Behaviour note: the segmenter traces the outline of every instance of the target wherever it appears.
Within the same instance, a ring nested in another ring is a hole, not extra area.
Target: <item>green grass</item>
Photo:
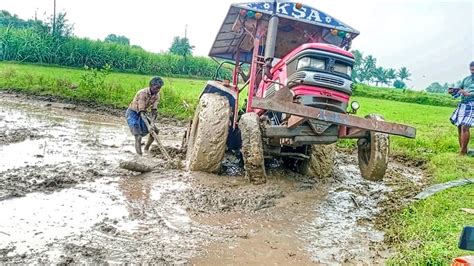
[[[474,215],[461,212],[461,208],[474,208],[474,185],[449,189],[424,200],[415,203],[397,212],[390,219],[386,232],[386,237],[398,253],[388,262],[395,265],[406,264],[430,264],[445,265],[454,257],[474,253],[458,250],[457,245],[463,225],[474,225]],[[457,134],[456,128],[450,124],[449,118],[453,111],[453,107],[439,107],[365,98],[355,97],[362,105],[360,114],[378,113],[383,114],[386,120],[411,125],[417,127],[417,138],[413,140],[399,137],[391,137],[392,154],[406,157],[412,160],[427,161],[425,175],[429,178],[428,183],[440,183],[455,180],[463,177],[468,178],[474,178],[474,158],[459,157],[458,153]],[[471,137],[471,147],[474,142]]]
[[[453,257],[470,253],[457,250],[458,237],[464,225],[474,225],[474,215],[462,213],[459,208],[474,208],[474,185],[447,190],[425,200],[419,201],[397,211],[390,217],[386,233],[387,238],[397,253],[389,262],[393,264],[447,264]],[[392,154],[409,160],[426,162],[425,173],[429,183],[440,183],[465,177],[474,178],[474,159],[458,157],[457,130],[448,120],[454,108],[419,104],[394,101],[356,96],[362,107],[358,115],[362,116],[371,113],[382,113],[386,120],[411,125],[417,128],[417,136],[415,140],[392,136],[391,149]],[[44,95],[53,95],[72,100],[92,101],[117,107],[125,108],[137,90],[146,86],[151,76],[113,73],[106,77],[104,89],[95,91],[82,88],[70,89],[73,84],[80,84],[82,75],[87,71],[75,69],[16,64],[2,62],[0,66],[0,88],[7,88],[29,93]],[[189,79],[165,78],[166,84],[162,91],[162,100],[159,108],[162,113],[180,118],[189,118],[192,114],[205,81]],[[431,104],[448,99],[443,96],[434,96],[425,104]],[[339,146],[355,148],[355,141],[342,141]],[[387,98],[385,90],[381,98]],[[452,105],[448,101],[446,105]]]
[[[381,113],[387,121],[411,125],[417,127],[417,136],[415,140],[396,136],[392,137],[393,148],[392,152],[401,153],[415,159],[427,159],[434,155],[443,152],[456,152],[458,149],[456,128],[449,123],[449,118],[453,111],[452,107],[438,107],[426,105],[414,104],[369,98],[355,97],[353,98],[361,103],[361,108],[358,115],[365,115],[371,113]]]
[[[394,220],[387,232],[390,241],[398,252],[388,263],[395,265],[405,264],[430,265],[446,265],[455,257],[469,254],[474,255],[474,252],[461,251],[457,247],[457,243],[459,239],[460,233],[464,225],[474,225],[474,215],[465,213],[460,210],[462,208],[474,208],[474,185],[470,185],[462,187],[453,188],[411,205],[404,209],[394,217]],[[450,164],[455,164],[451,160]]]
[[[425,105],[454,107],[458,105],[458,101],[454,99],[449,95],[447,93],[443,94],[437,93],[429,93],[422,91],[416,91],[408,89],[403,89],[385,88],[375,87],[363,84],[356,84],[356,85],[353,91],[355,96],[389,100],[411,103],[416,103]]]
[[[119,108],[126,108],[138,89],[146,87],[152,76],[146,75],[119,73],[112,73],[106,77],[104,89],[94,93],[87,89],[80,87],[76,89],[71,88],[81,83],[81,77],[88,72],[81,69],[58,67],[47,67],[34,65],[0,62],[0,88],[14,90],[32,94],[56,96],[70,100],[85,101],[91,101],[99,104],[103,104]],[[173,116],[179,118],[189,118],[195,109],[196,101],[206,81],[194,79],[164,78],[165,84],[161,93],[162,98],[159,111],[168,116]]]

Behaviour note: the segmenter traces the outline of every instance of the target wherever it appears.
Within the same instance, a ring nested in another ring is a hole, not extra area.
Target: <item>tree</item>
[[[180,55],[185,57],[189,55],[192,55],[192,51],[194,48],[194,46],[190,45],[189,40],[186,38],[182,38],[178,36],[176,36],[173,41],[169,50],[170,53]]]
[[[29,27],[41,29],[45,31],[47,31],[47,27],[42,21],[38,20],[25,20],[20,18],[16,15],[14,15],[5,10],[0,10],[0,27],[4,27],[23,28],[31,28]]]
[[[57,17],[51,16],[47,25],[50,30],[51,34],[56,38],[67,38],[72,36],[73,34],[73,29],[74,27],[66,18],[67,13],[60,13],[56,16]],[[53,24],[54,26],[54,33],[53,30]]]
[[[370,55],[366,57],[365,57],[362,63],[361,72],[360,70],[360,75],[361,83],[365,81],[369,83],[374,80],[376,69],[376,58],[371,55]]]
[[[374,74],[374,79],[376,83],[376,86],[380,85],[379,84],[379,83],[384,84],[388,83],[387,82],[387,78],[386,77],[387,71],[381,67],[379,67],[375,69]]]
[[[352,78],[354,82],[362,82],[360,75],[361,68],[363,61],[363,54],[361,51],[357,50],[353,50],[352,53],[354,55],[354,59],[355,61],[353,67],[352,74]]]
[[[125,36],[113,34],[109,34],[104,40],[106,42],[108,42],[120,44],[129,46],[130,44],[130,39]]]
[[[387,86],[391,86],[394,80],[396,79],[397,75],[396,70],[392,68],[388,68],[390,69],[386,70],[386,84]]]
[[[411,80],[408,78],[412,75],[406,67],[401,67],[398,71],[393,68],[386,69],[382,67],[377,67],[377,60],[374,56],[370,55],[365,56],[361,51],[357,50],[353,50],[352,53],[354,57],[354,63],[352,73],[352,78],[354,82],[364,83],[369,84],[375,82],[376,86],[383,85],[391,86],[398,79],[397,85],[401,88],[406,88],[405,80]]]
[[[396,80],[393,85],[394,85],[394,87],[398,89],[402,89],[406,88],[406,84],[402,81],[400,80]]]
[[[448,90],[445,90],[445,87],[438,82],[434,82],[428,86],[425,90],[428,92],[433,93],[444,93]]]
[[[402,67],[398,72],[398,76],[401,81],[408,80],[410,80],[411,75],[412,75],[406,67]]]

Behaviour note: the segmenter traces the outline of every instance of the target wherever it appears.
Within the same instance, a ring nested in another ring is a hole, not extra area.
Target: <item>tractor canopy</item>
[[[322,43],[331,44],[342,48],[349,49],[353,39],[359,35],[358,31],[337,19],[321,11],[311,7],[297,3],[289,2],[278,2],[276,11],[279,18],[275,55],[276,58],[282,58],[296,48],[306,43]],[[254,46],[253,37],[264,38],[268,24],[273,12],[273,2],[255,2],[251,3],[232,4],[222,25],[219,31],[209,54],[210,57],[229,60],[236,60],[236,55],[240,53],[240,62],[251,63],[253,50]],[[260,50],[264,49],[264,40],[262,40]]]

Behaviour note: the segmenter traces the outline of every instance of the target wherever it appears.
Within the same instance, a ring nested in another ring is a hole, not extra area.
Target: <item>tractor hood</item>
[[[291,2],[277,2],[277,14],[280,19],[275,56],[281,58],[302,44],[312,42],[327,43],[341,47],[348,47],[353,39],[359,35],[360,32],[337,19],[321,11],[306,5],[301,5]],[[240,50],[240,62],[251,63],[253,46],[244,44],[253,42],[247,33],[240,30],[244,18],[246,20],[245,25],[260,27],[264,27],[267,25],[272,13],[273,2],[255,2],[251,3],[232,4],[211,48],[209,56],[222,59],[235,60],[236,51]],[[256,24],[255,13],[261,14],[258,24]]]

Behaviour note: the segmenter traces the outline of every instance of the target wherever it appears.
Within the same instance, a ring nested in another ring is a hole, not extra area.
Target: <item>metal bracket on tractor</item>
[[[306,106],[293,102],[293,96],[288,88],[289,87],[283,87],[272,97],[267,99],[255,97],[252,103],[252,108],[284,113],[307,119],[312,119],[335,124],[352,128],[383,133],[411,138],[416,138],[416,130],[414,127],[393,123],[372,119],[368,119],[342,113]]]

